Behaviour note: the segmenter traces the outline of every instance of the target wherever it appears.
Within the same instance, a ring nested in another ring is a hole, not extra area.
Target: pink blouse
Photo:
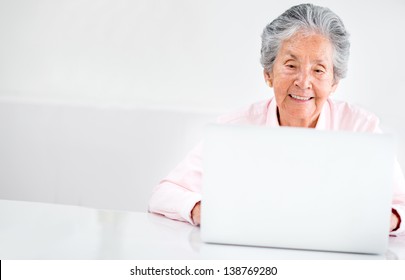
[[[202,175],[203,177],[202,162],[202,142],[197,145],[175,169],[155,187],[149,205],[149,211],[155,213],[161,214],[169,218],[182,221],[186,221],[193,224],[191,217],[191,211],[197,202],[201,201]],[[367,132],[380,133],[379,120],[376,116],[356,106],[351,105],[345,102],[328,99],[324,105],[321,112],[315,129],[330,130],[343,130],[355,132]],[[221,123],[234,124],[240,124],[263,125],[274,127],[279,126],[277,115],[277,107],[275,99],[272,99],[259,102],[241,110],[219,117],[218,121]],[[405,180],[399,164],[396,160],[394,168],[394,182],[392,208],[395,209],[403,221],[405,216]],[[405,232],[405,224],[401,222],[400,227],[395,231],[391,233],[397,235]]]

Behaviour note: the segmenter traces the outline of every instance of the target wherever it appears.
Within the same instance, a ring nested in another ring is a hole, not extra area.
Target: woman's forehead
[[[303,58],[309,58],[315,61],[332,61],[333,51],[332,45],[329,39],[321,34],[315,33],[311,34],[301,33],[297,33],[288,39],[283,41],[280,48],[279,52],[279,56],[299,60]]]

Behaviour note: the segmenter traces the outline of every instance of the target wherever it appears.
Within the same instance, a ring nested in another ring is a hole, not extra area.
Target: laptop
[[[391,210],[394,157],[394,140],[391,135],[337,131],[324,131],[303,128],[224,125],[207,125],[204,145],[203,158],[204,177],[203,181],[201,215],[201,237],[204,242],[213,243],[297,249],[376,254],[383,254],[387,250]]]

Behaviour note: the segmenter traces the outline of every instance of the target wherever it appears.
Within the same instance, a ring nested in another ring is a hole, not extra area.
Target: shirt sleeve
[[[191,217],[191,212],[196,203],[201,202],[202,170],[202,141],[192,150],[189,153],[183,161],[165,178],[154,188],[149,204],[149,212],[160,214],[172,219],[189,222],[189,223],[194,224]]]

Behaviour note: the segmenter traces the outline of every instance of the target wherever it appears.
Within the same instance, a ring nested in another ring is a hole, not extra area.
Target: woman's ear
[[[264,78],[266,83],[269,87],[273,87],[273,81],[272,74],[266,70],[263,70]]]

